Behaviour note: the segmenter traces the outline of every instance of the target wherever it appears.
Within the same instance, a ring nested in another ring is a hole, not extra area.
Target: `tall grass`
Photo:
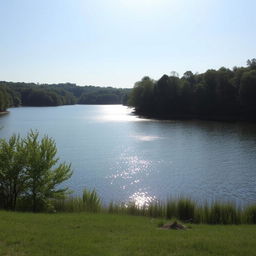
[[[84,189],[82,197],[71,197],[64,199],[51,201],[55,210],[59,212],[80,212],[84,211],[93,212],[99,212],[102,210],[102,206],[100,197],[98,195],[95,190],[89,191],[91,190]]]
[[[119,205],[112,202],[109,204],[108,211],[110,213],[124,214],[135,215],[139,215],[151,217],[155,218],[178,219],[184,222],[208,224],[225,224],[223,225],[232,224],[256,224],[256,205],[247,206],[243,209],[230,202],[220,202],[216,201],[210,204],[206,202],[202,204],[200,204],[193,200],[189,198],[176,198],[172,199],[168,199],[165,203],[153,202],[146,207],[140,207],[133,203],[127,204],[129,205],[121,204]]]
[[[256,205],[251,205],[247,207],[246,207],[243,213],[243,222],[251,224],[256,224]]]
[[[107,206],[103,207],[100,197],[95,190],[84,189],[83,193],[81,197],[69,197],[65,199],[60,199],[51,201],[51,212],[81,212],[85,211],[94,212],[105,212],[119,214],[123,214],[143,216],[154,218],[177,219],[184,222],[212,224],[256,224],[256,204],[247,206],[243,208],[237,207],[235,203],[229,202],[221,202],[217,201],[210,203],[204,202],[206,203],[201,204],[189,198],[182,197],[176,198],[170,198],[164,202],[155,201],[150,203],[149,205],[140,206],[133,202],[120,204],[112,202]]]
[[[207,223],[214,224],[237,224],[241,223],[241,210],[231,203],[226,203],[214,202],[210,207],[209,209],[208,216],[206,219],[207,221]]]
[[[85,211],[84,203],[83,202],[82,198],[78,197],[69,197],[69,198],[57,200],[53,200],[52,203],[54,207],[54,209],[58,212],[80,212]]]
[[[83,202],[85,209],[85,210],[93,212],[97,212],[101,210],[102,206],[101,205],[101,200],[97,193],[96,193],[95,189],[91,191],[86,189],[84,189],[83,194]]]
[[[177,202],[177,210],[176,214],[179,219],[183,221],[187,221],[191,222],[194,221],[196,205],[195,202],[188,198],[179,198]]]
[[[175,218],[177,214],[177,201],[170,198],[170,199],[167,200],[166,205],[166,212],[165,217],[168,219]]]

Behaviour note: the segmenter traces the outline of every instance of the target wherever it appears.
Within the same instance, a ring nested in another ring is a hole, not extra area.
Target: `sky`
[[[80,85],[89,85],[123,87],[133,87],[134,83],[147,75],[154,79],[158,79],[164,74],[170,75],[171,71],[177,71],[181,77],[184,72],[189,70],[201,73],[212,68],[217,69],[223,66],[230,68],[237,66],[245,66],[247,59],[256,58],[256,0],[104,0],[0,0],[0,80],[5,81],[47,83],[54,83],[71,82]]]

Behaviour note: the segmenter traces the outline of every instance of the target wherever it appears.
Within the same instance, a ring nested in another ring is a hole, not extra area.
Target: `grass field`
[[[226,225],[190,225],[192,228],[186,231],[164,230],[157,228],[158,220],[145,217],[140,217],[123,215],[79,213],[53,214],[43,214],[0,212],[0,255],[10,256],[15,255],[30,256],[45,255],[49,256],[54,255],[72,256],[87,255],[93,256],[116,255],[198,255],[256,255],[256,225],[240,225],[236,226]]]

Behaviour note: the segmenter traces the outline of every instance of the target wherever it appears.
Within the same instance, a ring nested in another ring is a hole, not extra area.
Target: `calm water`
[[[48,107],[27,107],[10,109],[10,114],[0,117],[0,134],[1,138],[7,138],[14,133],[26,134],[30,129],[35,129],[54,138],[57,144],[59,156],[62,161],[71,162],[74,172],[72,178],[66,183],[76,194],[80,194],[84,187],[95,188],[106,203],[112,200],[126,202],[134,199],[139,205],[155,199],[163,200],[170,196],[184,195],[199,200],[210,200],[214,199],[231,200],[244,204],[256,201],[256,125],[248,124],[196,121],[161,121],[141,119],[131,114],[131,110],[119,105],[104,106],[76,105],[74,106]]]

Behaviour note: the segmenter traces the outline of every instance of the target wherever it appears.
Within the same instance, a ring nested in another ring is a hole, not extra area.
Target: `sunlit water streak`
[[[132,194],[129,198],[130,201],[135,203],[135,205],[141,208],[142,207],[146,207],[150,205],[150,203],[154,202],[158,199],[154,196],[151,196],[146,190],[145,192],[141,191],[143,189],[139,189],[139,191]]]
[[[101,109],[102,113],[98,116],[93,117],[95,121],[104,122],[140,122],[151,121],[148,119],[139,118],[132,113],[132,109],[127,107],[120,109],[122,108],[117,108],[116,105],[103,105]]]
[[[136,138],[137,140],[144,141],[153,141],[161,138],[162,137],[152,136],[138,135],[134,135],[136,136],[130,136]]]
[[[74,173],[72,177],[66,184],[77,194],[81,194],[84,187],[91,188],[96,188],[105,203],[112,201],[121,202],[133,201],[138,205],[147,204],[154,200],[164,200],[168,197],[182,195],[191,197],[197,200],[211,200],[215,199],[228,200],[235,200],[243,204],[256,201],[256,126],[251,124],[193,121],[161,121],[141,119],[132,114],[132,109],[117,105],[110,106],[71,106],[36,108],[27,107],[10,109],[10,115],[0,117],[0,136],[6,138],[15,132],[24,135],[31,129],[38,129],[41,134],[47,134],[55,139],[58,147],[60,159],[71,163]]]

